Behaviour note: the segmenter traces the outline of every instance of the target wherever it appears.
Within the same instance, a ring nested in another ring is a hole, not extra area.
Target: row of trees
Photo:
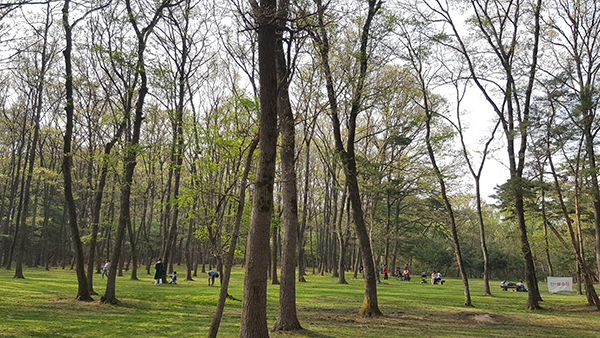
[[[377,302],[378,266],[386,264],[391,271],[407,262],[420,270],[435,269],[462,276],[467,307],[471,305],[468,277],[483,277],[487,295],[491,293],[489,278],[525,277],[530,290],[527,308],[539,308],[538,279],[548,275],[576,275],[584,285],[589,304],[600,307],[593,285],[600,270],[600,196],[595,152],[597,92],[599,13],[595,2],[575,0],[531,1],[404,1],[391,4],[373,0],[336,3],[275,1],[210,3],[200,0],[160,1],[103,1],[73,4],[69,0],[3,3],[0,36],[3,43],[1,81],[1,196],[2,233],[0,252],[2,264],[23,279],[22,264],[76,268],[79,285],[78,299],[89,300],[94,293],[93,277],[105,259],[114,260],[103,302],[116,303],[116,277],[126,268],[136,280],[138,267],[162,257],[168,265],[185,264],[189,281],[205,263],[226,273],[217,313],[223,310],[231,264],[242,263],[247,267],[242,323],[242,336],[266,335],[266,283],[281,283],[281,303],[275,330],[297,329],[294,286],[310,268],[318,274],[330,273],[344,284],[349,270],[355,279],[362,268],[365,280],[365,300],[360,315],[381,315]],[[487,156],[504,157],[511,178],[497,190],[497,207],[484,204],[480,189]],[[488,117],[486,126],[470,126],[464,121],[474,114]],[[476,91],[484,98],[475,105],[465,98]],[[216,315],[210,335],[217,335],[219,322]]]

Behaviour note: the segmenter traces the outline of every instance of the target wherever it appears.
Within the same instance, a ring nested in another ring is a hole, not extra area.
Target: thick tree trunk
[[[193,249],[192,240],[194,228],[194,219],[190,217],[189,222],[188,231],[187,235],[185,253],[186,272],[186,276],[185,281],[193,281],[192,275],[193,265]]]
[[[282,36],[277,40],[277,76],[279,85],[277,107],[280,120],[281,142],[280,150],[283,211],[283,238],[281,260],[281,280],[278,315],[272,331],[286,331],[301,330],[302,328],[297,317],[295,279],[296,281],[295,271],[297,260],[297,246],[299,226],[298,221],[298,211],[297,202],[298,198],[297,187],[297,178],[295,166],[295,122],[290,103],[288,90],[289,82],[289,72],[284,53]],[[278,11],[279,34],[282,34],[286,24],[288,13],[289,0],[280,0]]]
[[[591,131],[591,125],[593,122],[593,116],[591,113],[587,112],[584,123],[585,124],[584,133],[585,137],[586,149],[588,156],[588,161],[589,169],[593,174],[590,175],[591,182],[590,189],[593,201],[594,222],[595,234],[595,242],[597,270],[597,278],[600,279],[600,189],[597,176],[595,172],[597,168],[596,163],[594,145],[594,138]]]
[[[267,324],[266,309],[267,267],[269,256],[269,233],[273,208],[273,188],[275,172],[277,141],[277,93],[276,52],[277,37],[275,24],[276,0],[261,0],[260,5],[253,8],[254,18],[257,24],[258,36],[259,67],[260,81],[260,121],[258,166],[250,227],[248,235],[246,255],[246,265],[240,331],[240,338],[261,338],[269,336]]]
[[[542,213],[543,227],[543,232],[544,236],[545,248],[546,259],[548,267],[548,276],[554,276],[552,262],[551,263],[550,253],[547,230],[548,226],[548,221],[546,213],[545,198],[545,192],[542,188],[541,213]],[[543,184],[543,174],[540,174],[540,180]]]

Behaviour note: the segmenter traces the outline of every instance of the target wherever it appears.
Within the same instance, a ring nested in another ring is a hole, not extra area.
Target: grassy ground
[[[500,292],[499,281],[492,281],[494,296],[482,297],[483,289],[482,280],[470,280],[474,308],[465,308],[462,284],[459,279],[448,279],[444,286],[420,285],[418,277],[409,282],[403,282],[393,279],[378,287],[379,306],[385,316],[377,319],[363,319],[356,316],[363,300],[364,284],[362,280],[349,280],[350,285],[337,285],[337,277],[308,275],[307,283],[297,284],[297,305],[299,319],[305,330],[300,332],[271,334],[275,337],[492,337],[600,337],[600,313],[586,305],[585,297],[571,294],[549,295],[545,284],[540,284],[544,310],[532,312],[524,310],[527,293]],[[0,270],[0,337],[171,337],[206,336],[217,303],[219,288],[207,286],[207,278],[203,275],[194,281],[180,281],[179,285],[153,286],[151,276],[141,271],[141,281],[129,281],[129,275],[117,278],[117,296],[122,303],[117,306],[104,305],[98,302],[86,303],[74,301],[77,285],[74,271],[58,269],[47,271],[41,269],[24,269],[25,280],[13,280],[14,271]],[[240,300],[228,300],[219,333],[220,337],[239,337]],[[279,286],[268,285],[268,324],[273,326],[277,313]],[[230,293],[235,297],[241,299],[243,271],[239,268],[234,271]],[[95,274],[95,290],[102,295],[107,282]]]

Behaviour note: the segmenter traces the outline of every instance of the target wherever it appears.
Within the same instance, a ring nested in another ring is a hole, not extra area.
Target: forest
[[[246,266],[242,327],[251,332],[260,332],[246,315],[265,295],[249,286],[270,283],[292,286],[307,273],[334,276],[343,284],[349,278],[365,278],[365,303],[360,315],[378,316],[376,286],[383,279],[379,267],[386,265],[390,273],[408,264],[415,272],[436,270],[463,280],[466,306],[471,305],[468,278],[483,278],[489,295],[489,279],[524,279],[530,289],[527,308],[539,309],[537,283],[549,276],[572,276],[590,304],[600,307],[594,286],[600,275],[600,189],[596,151],[600,122],[596,114],[600,97],[600,4],[589,0],[260,0],[98,0],[78,2],[67,0],[12,0],[0,4],[0,256],[3,268],[15,271],[15,278],[27,278],[22,266],[76,269],[81,300],[100,293],[107,303],[117,302],[116,276],[150,274],[157,258],[162,257],[170,273],[176,264],[187,267],[179,279],[191,279],[213,268],[226,280],[232,265]],[[106,291],[94,289],[93,280],[107,260],[113,261]],[[494,196],[483,196],[481,186],[500,177],[509,177],[496,185]],[[483,169],[495,162],[503,163],[500,169]],[[282,330],[290,323],[277,319]]]

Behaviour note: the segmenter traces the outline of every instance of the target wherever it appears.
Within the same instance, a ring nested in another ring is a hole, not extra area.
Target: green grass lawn
[[[470,279],[473,308],[465,308],[462,283],[459,279],[450,279],[442,286],[426,284],[420,285],[418,277],[407,283],[392,278],[378,287],[379,306],[385,316],[377,319],[365,319],[355,316],[363,302],[364,284],[362,280],[349,280],[349,285],[337,285],[337,277],[309,275],[306,283],[297,284],[297,306],[299,319],[305,330],[300,332],[271,334],[275,337],[538,337],[600,337],[600,313],[587,305],[585,297],[572,294],[549,295],[545,284],[540,284],[543,300],[543,310],[533,312],[525,310],[527,293],[500,292],[499,281],[492,281],[493,296],[484,297],[482,280]],[[118,306],[103,305],[98,301],[101,296],[94,296],[95,302],[87,303],[74,301],[77,289],[76,276],[73,270],[52,269],[48,272],[41,268],[24,270],[25,280],[13,279],[14,271],[0,270],[0,337],[171,337],[206,336],[217,303],[219,287],[208,287],[204,273],[193,281],[182,281],[177,285],[154,286],[151,277],[141,270],[141,281],[130,281],[128,273],[117,279],[117,296],[121,302]],[[238,337],[242,300],[228,300],[219,332],[220,337]],[[273,326],[277,313],[279,285],[268,285],[268,325]],[[238,299],[242,298],[243,270],[237,267],[234,271],[229,293]],[[104,293],[106,281],[95,275],[95,290],[100,294]],[[185,269],[181,266],[178,278],[182,279]]]

